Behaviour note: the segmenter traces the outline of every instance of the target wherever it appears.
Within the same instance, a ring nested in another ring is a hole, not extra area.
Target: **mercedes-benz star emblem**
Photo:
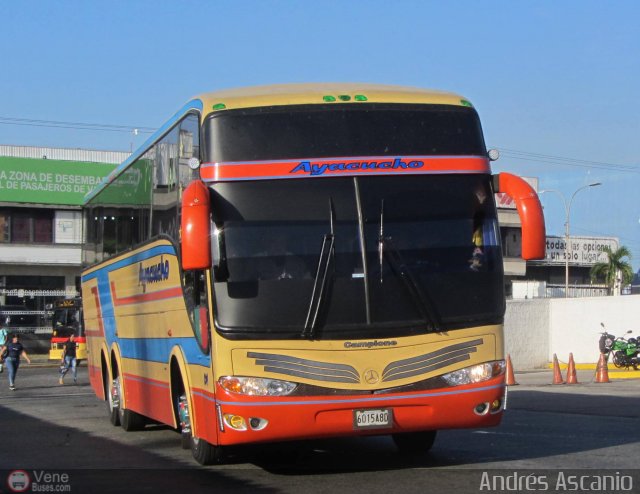
[[[379,376],[377,372],[373,370],[369,369],[364,372],[364,376],[363,376],[366,383],[370,384],[374,384],[378,382],[379,380]]]

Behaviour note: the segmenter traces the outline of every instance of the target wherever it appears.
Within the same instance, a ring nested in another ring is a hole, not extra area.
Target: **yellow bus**
[[[52,335],[50,345],[49,360],[61,360],[64,350],[65,344],[68,340],[70,335],[74,333],[77,344],[77,358],[78,362],[86,359],[86,338],[84,332],[82,312],[82,300],[78,298],[56,300],[51,306],[52,312]]]
[[[86,198],[85,209],[87,229],[82,286],[90,379],[97,396],[106,401],[111,422],[127,430],[143,428],[147,418],[174,427],[200,464],[222,461],[228,445],[355,435],[391,435],[400,451],[426,451],[433,445],[437,429],[491,427],[501,422],[505,398],[503,336],[504,274],[494,194],[502,191],[514,198],[522,221],[522,254],[525,259],[544,258],[544,222],[538,196],[526,182],[508,173],[492,175],[478,115],[469,100],[455,94],[395,86],[338,83],[279,85],[220,91],[193,98]]]

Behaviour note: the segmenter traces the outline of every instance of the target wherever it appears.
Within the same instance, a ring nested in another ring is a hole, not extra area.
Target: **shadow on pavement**
[[[272,473],[290,475],[350,472],[367,472],[418,468],[481,467],[501,468],[505,462],[524,462],[528,460],[586,452],[638,442],[637,435],[629,433],[640,415],[637,397],[600,396],[532,391],[510,393],[509,408],[500,427],[478,430],[441,430],[431,451],[422,455],[406,456],[399,454],[388,436],[332,439],[263,446],[260,452],[256,452],[247,460]],[[573,465],[553,464],[555,468],[577,467]]]
[[[165,493],[182,492],[237,492],[268,493],[275,491],[246,479],[239,479],[223,471],[201,468],[197,464],[171,460],[138,447],[123,444],[69,427],[58,426],[49,421],[45,421],[17,412],[6,407],[0,406],[0,434],[4,439],[0,452],[0,492],[4,492],[8,475],[15,470],[25,471],[33,484],[37,472],[54,472],[68,475],[71,492],[116,493],[161,492]],[[104,468],[109,464],[115,463],[122,468]],[[176,449],[180,442],[176,436]]]

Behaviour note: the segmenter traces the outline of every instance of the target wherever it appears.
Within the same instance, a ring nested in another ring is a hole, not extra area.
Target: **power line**
[[[540,163],[574,167],[602,169],[630,173],[640,173],[640,165],[628,165],[580,159],[518,150],[502,147],[498,147],[502,155],[507,158]],[[56,128],[111,132],[152,134],[158,129],[150,127],[116,124],[103,124],[34,119],[0,116],[0,125],[7,125]]]
[[[568,166],[586,168],[591,168],[611,170],[630,173],[640,173],[640,166],[636,165],[624,165],[620,164],[596,161],[578,159],[552,155],[522,151],[498,147],[503,156],[513,159],[518,159],[528,161],[534,161],[538,163],[542,163]]]
[[[141,133],[150,134],[157,130],[151,127],[126,125],[100,124],[81,122],[73,122],[49,120],[31,119],[0,116],[0,124],[11,125],[58,128],[62,128],[80,130],[104,131],[133,133],[137,132]]]

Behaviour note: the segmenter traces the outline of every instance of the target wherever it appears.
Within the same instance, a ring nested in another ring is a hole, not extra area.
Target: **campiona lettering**
[[[164,259],[161,255],[160,261],[156,264],[145,266],[140,262],[139,269],[139,284],[146,288],[147,283],[156,283],[168,279],[169,275],[169,261]]]
[[[392,340],[386,341],[382,341],[374,340],[375,341],[359,342],[345,342],[344,345],[345,348],[368,348],[383,347],[396,346],[398,341]]]
[[[340,163],[312,163],[309,161],[303,161],[290,171],[291,174],[302,172],[314,176],[322,175],[326,172],[365,170],[396,169],[418,169],[424,166],[424,161],[404,161],[400,158],[396,158],[391,161],[382,161],[378,160],[370,161],[356,161]]]

